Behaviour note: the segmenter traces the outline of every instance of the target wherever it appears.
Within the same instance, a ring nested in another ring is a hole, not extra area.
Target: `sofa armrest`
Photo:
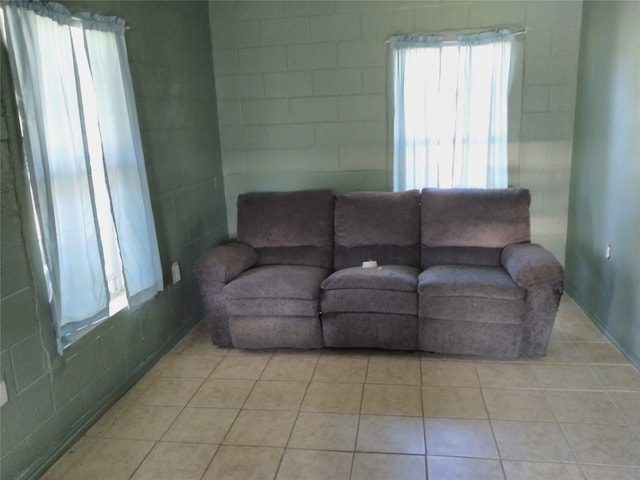
[[[563,291],[563,268],[554,256],[540,245],[527,243],[509,245],[503,249],[501,260],[504,267],[518,285],[526,291],[526,311],[522,327],[522,337],[520,352],[521,356],[538,356],[545,355],[553,327],[557,310]]]
[[[551,284],[560,285],[561,291],[564,271],[562,266],[559,262],[550,252],[540,245],[531,243],[510,244],[502,250],[501,261],[503,266],[518,286],[526,289],[538,284]]]
[[[211,339],[214,344],[223,347],[233,347],[229,328],[229,323],[225,297],[223,290],[224,286],[244,271],[254,266],[257,261],[257,253],[251,246],[242,243],[234,242],[213,248],[200,257],[194,265],[193,272],[197,280],[204,308],[205,319],[207,323]]]
[[[199,281],[211,280],[220,282],[227,283],[244,271],[252,267],[257,261],[257,253],[252,247],[246,244],[235,242],[218,246],[210,250],[197,260],[194,266],[194,274]]]

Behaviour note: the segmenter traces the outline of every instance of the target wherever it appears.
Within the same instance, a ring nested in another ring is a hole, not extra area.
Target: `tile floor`
[[[203,324],[197,326],[111,409],[42,477],[47,480],[126,479],[136,480],[365,479],[493,480],[564,479],[640,480],[640,373],[621,355],[570,299],[564,297],[546,358],[501,361],[438,357],[428,354],[373,351],[243,351],[219,349],[210,344]]]

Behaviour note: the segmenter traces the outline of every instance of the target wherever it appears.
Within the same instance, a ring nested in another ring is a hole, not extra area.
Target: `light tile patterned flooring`
[[[429,354],[374,351],[244,351],[219,349],[210,344],[203,324],[198,325],[83,436],[42,478],[49,480],[124,479],[140,480],[359,479],[499,480],[562,479],[640,480],[640,374],[565,294],[559,311],[547,357],[509,361],[437,357]]]

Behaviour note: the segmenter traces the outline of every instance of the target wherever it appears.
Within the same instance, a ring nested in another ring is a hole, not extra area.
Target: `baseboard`
[[[629,361],[636,369],[640,371],[640,358],[620,345],[616,339],[612,337],[608,331],[604,328],[604,323],[595,312],[591,311],[577,294],[565,285],[565,291],[592,321],[596,326],[607,338]]]
[[[76,422],[71,429],[56,446],[20,474],[15,480],[37,480],[87,431],[118,401],[167,353],[176,345],[195,324],[189,324],[181,329],[165,343],[165,345],[136,369],[133,374],[106,399],[97,405]]]

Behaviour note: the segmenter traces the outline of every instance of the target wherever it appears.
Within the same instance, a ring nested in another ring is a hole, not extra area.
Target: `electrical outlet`
[[[174,262],[171,267],[172,281],[173,285],[174,284],[178,283],[181,279],[181,274],[180,267],[178,262]]]
[[[605,257],[607,260],[610,259],[611,255],[611,251],[612,249],[611,244],[609,244],[606,246],[605,253]]]
[[[5,382],[3,380],[0,384],[0,406],[1,406],[8,402],[8,395]]]

